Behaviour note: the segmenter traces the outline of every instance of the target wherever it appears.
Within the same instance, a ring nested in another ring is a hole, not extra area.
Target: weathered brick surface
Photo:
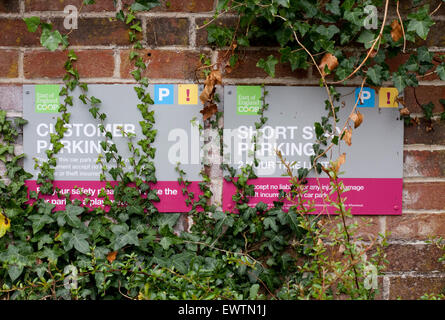
[[[200,29],[197,29],[196,40],[196,45],[199,46],[208,46],[208,34],[205,27],[203,27],[207,22],[211,20],[211,18],[197,18],[195,22],[196,22],[196,26]],[[222,17],[212,22],[212,25],[227,27],[232,27],[230,28],[235,29],[238,20],[236,18],[232,17]]]
[[[19,2],[18,0],[0,0],[0,13],[18,13],[20,9]]]
[[[66,5],[75,5],[79,11],[84,0],[58,0],[54,1],[42,0],[25,0],[25,11],[63,11]],[[94,5],[84,5],[82,8],[82,12],[91,12],[114,11],[115,8],[112,0],[96,0]]]
[[[433,123],[433,130],[426,132],[428,123],[421,119],[420,124],[418,125],[413,125],[405,127],[404,132],[404,144],[415,144],[438,145],[445,145],[445,122],[443,121]]]
[[[415,88],[407,88],[405,91],[404,102],[405,100],[405,105],[411,112],[418,113],[422,113],[423,111],[421,105],[426,104],[430,102],[434,103],[434,107],[433,112],[436,113],[445,111],[445,107],[440,103],[439,99],[445,99],[445,87],[441,86],[423,86]]]
[[[4,50],[0,51],[0,77],[10,78],[14,78],[18,76],[18,51],[14,50]]]
[[[70,35],[70,44],[78,46],[85,45],[89,46],[98,45],[130,45],[127,26],[123,23],[115,19],[111,20],[108,18],[80,18],[78,21],[78,29],[74,30]],[[55,19],[54,23],[54,27],[59,30],[65,30],[63,26],[63,19]],[[140,39],[142,37],[138,35]]]
[[[445,271],[445,264],[437,261],[443,255],[443,251],[431,244],[417,244],[413,245],[397,244],[390,244],[385,250],[389,263],[385,271],[390,272],[414,271],[418,272]]]
[[[24,73],[25,77],[30,79],[47,77],[48,78],[61,78],[64,74],[64,64],[67,58],[66,52],[60,51],[53,52],[43,51],[30,51],[25,53],[24,60]],[[89,78],[96,77],[109,77],[113,76],[114,68],[114,59],[112,50],[85,50],[76,52],[78,59],[75,63],[81,77]]]
[[[194,13],[209,12],[213,10],[215,1],[213,0],[161,0],[161,6],[152,9],[152,12],[187,12]],[[134,2],[133,0],[123,0],[122,2],[124,7]]]
[[[438,210],[445,210],[445,198],[443,195],[445,191],[445,182],[420,182],[418,183],[405,183],[404,186],[403,204],[403,208],[408,209],[415,209]]]
[[[241,55],[237,66],[233,70],[232,72],[226,75],[226,78],[231,78],[240,79],[248,77],[251,78],[264,78],[269,75],[262,69],[256,66],[258,62],[261,58],[266,59],[269,55],[273,55],[279,59],[279,54],[275,51],[260,50],[262,51],[246,51],[245,55]],[[287,62],[286,64],[276,64],[275,75],[278,78],[283,77],[281,78],[290,77],[300,79],[307,77],[309,71],[299,69],[292,71],[290,66]],[[225,51],[219,51],[218,57],[221,62],[225,55]]]
[[[16,19],[0,18],[0,46],[35,46],[40,45],[40,32],[39,30],[34,33],[30,33],[27,29],[25,22],[21,19]]]
[[[386,217],[386,230],[390,232],[389,239],[392,240],[404,240],[408,241],[413,240],[429,240],[431,236],[445,236],[445,214],[409,214],[405,213],[400,216],[390,216]]]
[[[183,52],[164,50],[144,50],[143,53],[144,61],[148,64],[148,68],[145,70],[144,75],[154,79],[187,79],[191,80],[195,79],[195,70],[200,66],[199,57],[199,53],[194,51],[181,51]],[[130,72],[134,69],[133,65],[129,62],[129,50],[121,51],[121,78],[132,78]]]
[[[445,153],[444,149],[439,151],[404,151],[404,177],[445,177]]]
[[[445,277],[424,277],[402,276],[396,277],[390,277],[390,294],[389,299],[396,299],[400,298],[404,300],[414,300],[418,299],[426,293],[441,293],[445,285]]]
[[[148,18],[147,21],[147,44],[154,46],[165,46],[172,45],[187,46],[189,43],[189,20],[185,18]]]
[[[18,85],[0,85],[0,109],[4,110],[8,110],[21,111],[22,109],[22,99],[23,101],[22,92],[22,86]]]

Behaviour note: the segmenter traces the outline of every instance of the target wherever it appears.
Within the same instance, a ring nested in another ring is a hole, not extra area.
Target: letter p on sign
[[[174,85],[155,85],[154,88],[155,92],[154,96],[156,96],[154,100],[155,104],[174,104]]]
[[[375,107],[375,90],[367,87],[363,87],[362,91],[361,88],[356,88],[355,91],[355,101],[356,103],[358,99],[357,107]]]

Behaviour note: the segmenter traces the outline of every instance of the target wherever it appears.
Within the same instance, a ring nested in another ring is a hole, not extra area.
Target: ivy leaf
[[[409,22],[407,28],[408,33],[411,31],[416,32],[417,35],[424,40],[425,40],[429,32],[430,28],[434,23],[429,14],[429,5],[426,5],[420,9],[417,13],[413,13],[408,15]]]
[[[29,18],[25,18],[24,20],[27,26],[28,30],[28,31],[33,33],[36,31],[40,24],[40,18],[38,17],[31,17]]]
[[[64,249],[67,251],[71,250],[73,247],[78,251],[86,255],[89,251],[89,244],[87,240],[88,236],[88,235],[78,230],[74,229],[72,233],[70,232],[66,232],[62,234],[62,242],[64,246]]]
[[[54,219],[47,214],[35,214],[37,215],[32,215],[28,217],[32,222],[33,233],[35,234],[38,232],[47,224],[54,222]]]
[[[158,218],[156,222],[160,229],[164,227],[166,224],[172,230],[174,226],[175,226],[180,216],[180,213],[159,213],[157,217]]]
[[[429,104],[424,104],[421,106],[424,112],[425,118],[429,120],[433,117],[433,113],[434,105],[432,102],[427,103]]]
[[[437,66],[436,71],[436,72],[441,80],[445,80],[445,64],[443,63],[441,63],[441,64]]]
[[[381,84],[382,66],[378,65],[374,65],[376,66],[371,67],[367,70],[366,74],[374,85],[378,86]]]
[[[137,230],[130,230],[130,231],[124,234],[120,234],[117,236],[115,241],[113,245],[113,250],[116,251],[127,245],[132,244],[139,247],[139,243],[138,234]]]
[[[265,229],[271,229],[276,232],[278,232],[278,226],[276,224],[275,218],[268,217],[264,219],[264,223]]]
[[[290,5],[289,1],[291,0],[276,0],[278,5],[280,5],[284,7],[289,8],[289,3]]]
[[[217,12],[221,12],[223,10],[227,9],[227,7],[229,0],[218,0],[218,2],[216,10]]]
[[[418,62],[421,63],[431,63],[433,58],[433,54],[430,52],[429,51],[427,47],[423,46],[418,48],[417,49],[417,54]]]
[[[135,2],[131,5],[131,9],[134,11],[148,11],[155,7],[160,5],[160,4],[159,0],[135,0]]]
[[[79,228],[81,225],[81,221],[77,216],[81,214],[84,210],[83,208],[78,206],[74,206],[70,204],[68,204],[63,214],[64,221],[69,225],[75,228]]]
[[[188,271],[191,260],[195,257],[195,254],[191,252],[182,252],[184,253],[177,254],[170,257],[171,264],[181,273],[186,274]]]
[[[375,35],[370,31],[368,30],[364,30],[360,35],[358,39],[357,38],[357,42],[362,43],[363,43],[365,48],[367,49],[371,48],[372,44],[375,39]]]
[[[341,13],[339,5],[340,1],[338,0],[334,0],[327,4],[326,4],[325,8],[329,11],[335,15],[341,15]]]
[[[23,271],[24,266],[22,265],[9,265],[8,268],[8,275],[10,276],[11,280],[11,281],[15,281],[21,274]]]
[[[268,60],[265,60],[262,58],[257,62],[256,66],[263,69],[269,76],[274,77],[275,77],[275,67],[279,60],[272,55],[269,55],[267,59]]]
[[[63,41],[62,36],[58,30],[54,31],[49,30],[51,29],[44,28],[46,29],[43,29],[40,41],[42,45],[51,51],[55,51],[58,47]]]
[[[84,0],[84,4],[89,5],[95,4],[95,0]]]

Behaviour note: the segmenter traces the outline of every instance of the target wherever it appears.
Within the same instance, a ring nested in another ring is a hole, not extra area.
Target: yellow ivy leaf
[[[0,213],[0,238],[3,237],[10,228],[10,221],[7,217]]]

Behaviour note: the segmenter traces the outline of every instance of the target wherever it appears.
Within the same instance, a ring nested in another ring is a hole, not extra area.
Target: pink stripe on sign
[[[402,199],[403,179],[395,178],[343,178],[342,180],[345,186],[349,191],[343,193],[342,197],[346,198],[345,203],[347,209],[351,207],[351,213],[355,215],[400,215],[402,212]],[[279,189],[288,192],[290,188],[289,178],[258,178],[251,180],[247,183],[255,185],[255,196],[251,197],[249,202],[249,206],[253,207],[260,202],[264,202],[269,207],[273,207],[273,202],[278,200]],[[308,182],[305,186],[307,192],[304,196],[306,200],[314,201],[316,210],[314,213],[318,213],[325,208],[331,214],[335,213],[335,208],[324,204],[322,193],[329,194],[330,188],[329,178],[320,178],[318,183],[316,178],[307,178]],[[233,211],[235,204],[231,197],[237,192],[235,187],[231,182],[224,181],[223,202],[223,210]],[[283,207],[286,210],[293,205],[289,200],[285,200]],[[321,185],[322,192],[319,191]]]
[[[100,181],[54,181],[54,186],[60,189],[62,194],[71,193],[71,200],[77,199],[83,201],[87,198],[91,201],[84,205],[89,208],[96,208],[100,207],[104,208],[104,199],[99,197],[100,190],[106,186],[106,182]],[[187,206],[185,202],[186,198],[182,192],[183,186],[175,181],[160,181],[152,185],[154,189],[157,189],[160,202],[152,202],[160,212],[190,212],[192,205]],[[56,205],[55,210],[65,210],[65,199],[60,199],[54,194],[49,196],[42,196],[40,197]],[[194,194],[196,200],[201,193],[198,181],[192,181],[187,189]],[[38,187],[35,180],[27,180],[25,183],[28,188],[28,192],[33,191],[38,191]],[[113,187],[119,183],[115,181],[110,183]],[[81,191],[90,195],[82,195],[78,188],[81,188]],[[109,195],[110,200],[114,200],[113,194]],[[109,207],[105,207],[105,211],[109,211]],[[112,193],[112,189],[108,192]]]

